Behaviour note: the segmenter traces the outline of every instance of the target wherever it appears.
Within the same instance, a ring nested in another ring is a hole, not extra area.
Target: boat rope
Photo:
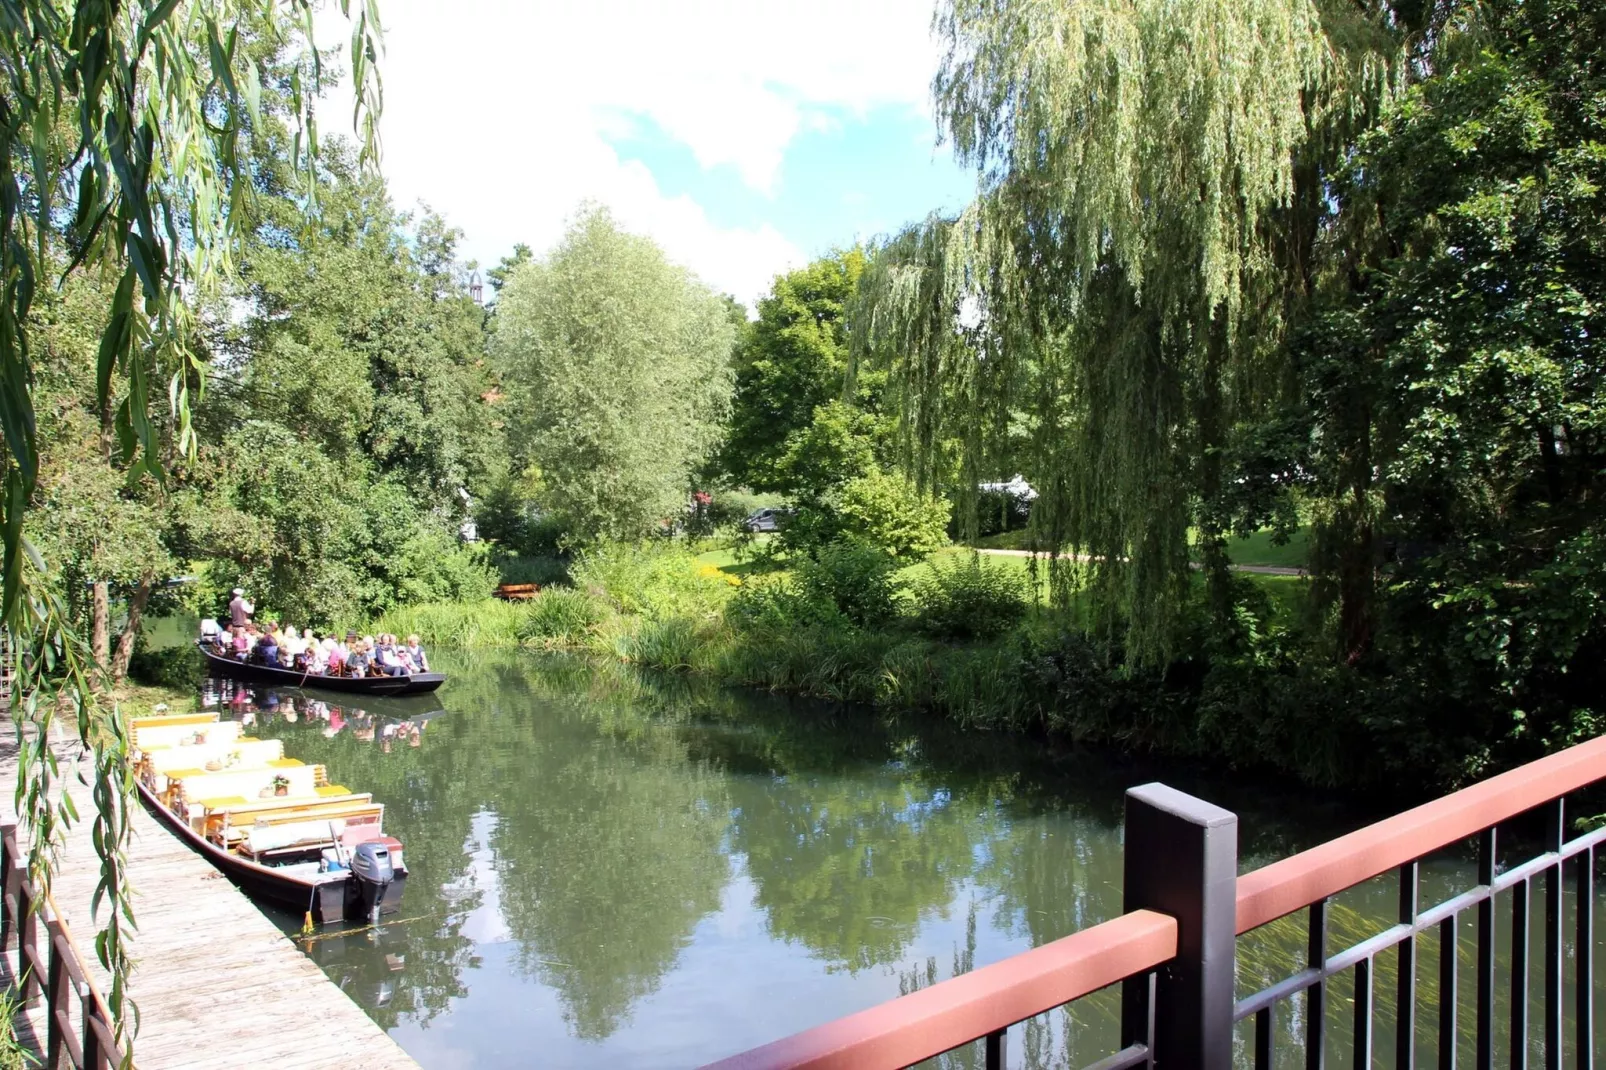
[[[434,917],[434,912],[424,914],[408,918],[394,919],[375,924],[370,924],[329,933],[302,934],[293,938],[298,942],[309,945],[323,940],[357,934],[387,925],[399,925]]]

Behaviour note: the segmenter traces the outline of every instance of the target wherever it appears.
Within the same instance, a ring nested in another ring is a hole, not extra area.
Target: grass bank
[[[898,710],[926,710],[974,730],[1045,734],[1239,767],[1268,769],[1317,785],[1356,788],[1389,787],[1406,771],[1423,790],[1482,774],[1493,759],[1472,740],[1433,738],[1410,711],[1426,699],[1392,683],[1345,672],[1302,639],[1303,578],[1239,575],[1245,616],[1237,635],[1216,635],[1200,610],[1180,653],[1165,666],[1134,666],[1086,634],[1075,612],[1050,610],[1034,595],[1024,559],[981,558],[947,551],[934,562],[875,576],[856,575],[853,563],[837,563],[842,575],[821,577],[743,566],[721,550],[611,548],[575,562],[569,587],[550,587],[532,602],[419,605],[389,613],[370,627],[461,648],[517,647],[572,651],[669,673],[695,673],[726,683]],[[879,609],[862,595],[872,587],[891,600]],[[947,587],[930,581],[947,570]]]

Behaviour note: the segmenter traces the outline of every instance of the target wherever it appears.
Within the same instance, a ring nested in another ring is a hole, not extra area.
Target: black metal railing
[[[1331,898],[1326,896],[1307,907],[1309,940],[1307,967],[1240,1000],[1234,1009],[1234,1021],[1254,1020],[1254,1067],[1269,1070],[1273,1065],[1277,1006],[1304,993],[1304,1063],[1313,1070],[1323,1066],[1327,991],[1333,979],[1353,973],[1353,1066],[1372,1066],[1376,994],[1373,987],[1376,957],[1393,948],[1397,953],[1394,1066],[1403,1069],[1417,1066],[1419,937],[1436,931],[1438,939],[1437,1067],[1454,1070],[1462,1028],[1459,920],[1468,911],[1476,909],[1475,996],[1472,1033],[1475,1070],[1492,1070],[1495,1052],[1498,939],[1496,897],[1509,891],[1511,908],[1510,948],[1506,972],[1510,984],[1507,1040],[1512,1068],[1527,1067],[1534,996],[1531,985],[1533,883],[1543,882],[1543,992],[1537,1001],[1542,1009],[1544,1067],[1559,1070],[1566,1045],[1565,958],[1572,951],[1574,1062],[1580,1070],[1593,1066],[1594,1035],[1593,904],[1596,848],[1606,840],[1606,828],[1565,840],[1565,802],[1559,798],[1545,805],[1545,851],[1502,871],[1497,867],[1498,830],[1486,829],[1479,836],[1477,886],[1426,908],[1421,907],[1420,857],[1399,866],[1399,916],[1396,924],[1360,942],[1333,952],[1328,949],[1327,914]],[[1576,886],[1575,926],[1570,943],[1564,926],[1563,894],[1569,868]]]

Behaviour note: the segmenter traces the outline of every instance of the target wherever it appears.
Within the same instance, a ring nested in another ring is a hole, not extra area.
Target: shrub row
[[[1478,744],[1483,727],[1425,712],[1433,697],[1412,690],[1408,681],[1369,678],[1308,662],[1264,634],[1236,653],[1202,636],[1169,664],[1155,669],[1125,664],[1119,650],[1095,641],[1054,613],[1031,613],[1026,582],[1019,571],[969,558],[934,566],[903,589],[883,555],[844,543],[795,564],[790,577],[760,577],[734,588],[725,573],[699,566],[688,551],[667,545],[596,552],[574,563],[574,588],[550,588],[532,602],[423,606],[389,614],[373,628],[422,634],[429,642],[460,647],[520,645],[582,651],[656,670],[699,673],[725,682],[893,709],[925,709],[974,729],[1033,732],[1279,771],[1321,785],[1386,786],[1407,769],[1422,787],[1462,782],[1507,759]]]

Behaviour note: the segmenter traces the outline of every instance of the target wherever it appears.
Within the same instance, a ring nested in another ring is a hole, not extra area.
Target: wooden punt
[[[233,727],[237,722],[221,722],[217,714],[137,718],[132,723],[136,784],[147,809],[165,826],[251,897],[311,918],[318,925],[350,919],[366,920],[361,883],[350,867],[324,871],[320,860],[326,850],[344,850],[355,845],[346,835],[347,827],[360,831],[360,841],[376,841],[387,847],[395,875],[378,900],[380,915],[398,910],[407,877],[401,843],[382,833],[383,805],[373,803],[370,795],[324,784],[301,796],[194,800],[173,784],[204,784],[209,778],[203,767],[176,770],[170,760],[167,774],[153,774],[147,755],[160,753],[168,759],[183,751],[211,754],[206,745],[149,741],[173,739],[172,729],[204,735],[209,725]],[[279,759],[257,767],[216,771],[219,779],[260,774],[270,780],[285,770],[310,768],[290,759]],[[283,846],[250,852],[251,837],[288,827],[293,830]],[[313,826],[328,824],[328,838],[307,839],[294,832],[295,826]],[[224,732],[227,737],[243,743],[255,742]],[[311,767],[323,781],[322,767]]]
[[[439,688],[447,679],[442,673],[418,673],[401,676],[375,676],[356,678],[311,674],[259,664],[246,663],[214,653],[201,643],[196,646],[206,659],[210,670],[215,674],[249,682],[296,688],[319,689],[351,694],[378,696],[403,696],[429,693]]]

